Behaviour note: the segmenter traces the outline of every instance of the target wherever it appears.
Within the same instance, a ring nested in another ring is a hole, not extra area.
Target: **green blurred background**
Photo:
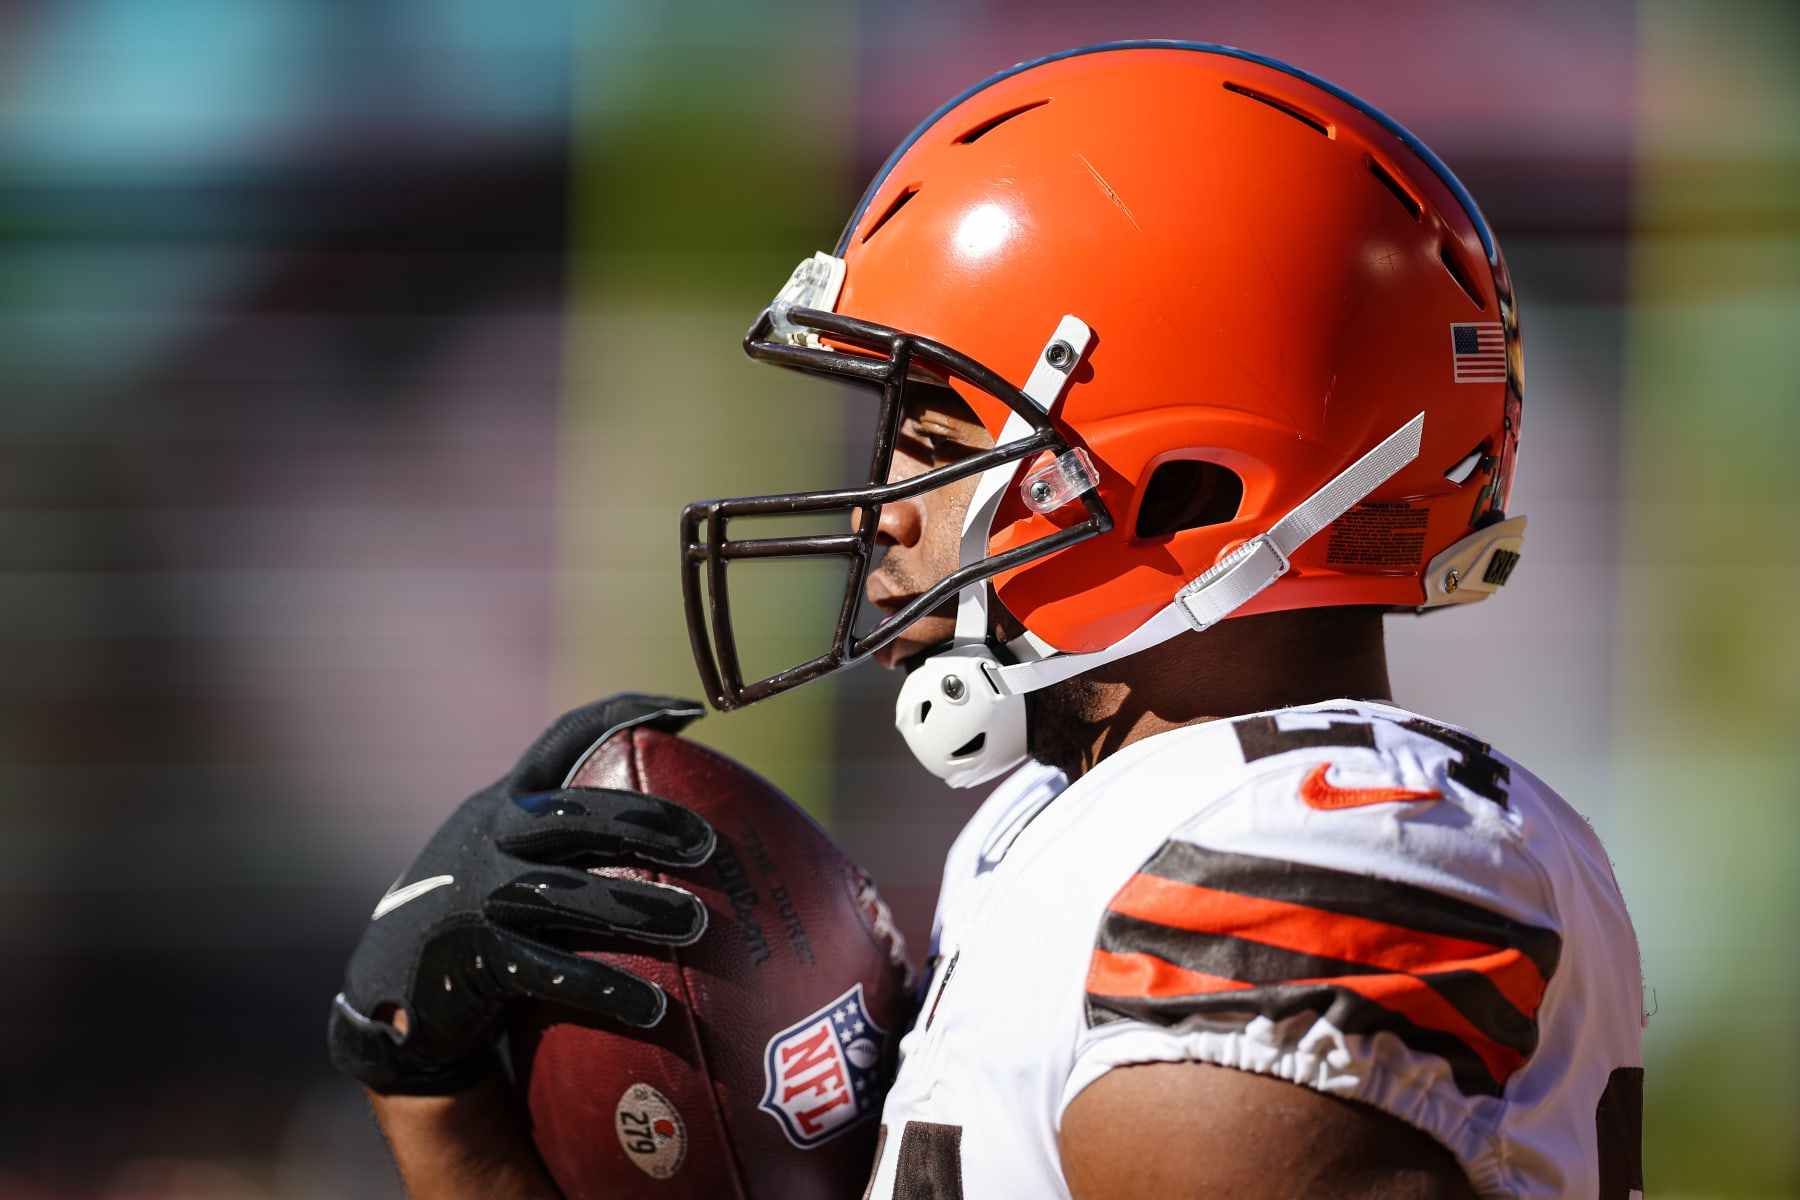
[[[18,0],[0,8],[0,1052],[0,1197],[394,1197],[398,1192],[357,1093],[323,1064],[322,1014],[369,906],[454,801],[498,774],[555,710],[621,687],[693,691],[673,550],[679,505],[696,498],[833,482],[855,462],[860,415],[840,391],[748,363],[738,339],[797,259],[830,246],[861,187],[894,143],[945,96],[1022,58],[1111,37],[1173,36],[1238,44],[1292,61],[1360,93],[1416,130],[1461,174],[1496,226],[1519,288],[1527,357],[1525,444],[1513,508],[1532,517],[1532,556],[1502,600],[1451,616],[1389,622],[1400,701],[1476,727],[1562,790],[1604,835],[1639,926],[1649,992],[1647,1182],[1660,1196],[1800,1196],[1800,1035],[1796,1029],[1800,753],[1799,510],[1789,486],[1800,411],[1800,17],[1778,0],[1539,0],[1502,6],[1405,2],[1135,3],[597,3],[458,0]],[[916,943],[929,923],[939,857],[973,800],[930,782],[888,730],[895,683],[870,667],[696,729],[801,798],[873,870]],[[806,650],[833,598],[796,587],[763,596],[753,619],[778,644]]]

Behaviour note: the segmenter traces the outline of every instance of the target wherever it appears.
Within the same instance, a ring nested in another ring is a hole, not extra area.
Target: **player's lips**
[[[893,668],[905,657],[919,648],[906,633],[902,633],[891,642],[875,651],[874,657],[884,667]],[[871,594],[870,598],[884,613],[883,619],[874,626],[877,630],[894,619],[903,607],[917,597],[918,592],[910,595],[898,594],[877,598]]]
[[[885,570],[878,569],[866,578],[864,589],[865,595],[869,602],[891,615],[920,593],[915,590],[904,590],[894,582],[893,577]]]
[[[920,618],[892,641],[875,652],[874,657],[883,667],[892,668],[902,665],[908,658],[944,640],[944,636],[926,636],[921,631],[936,620],[935,612]],[[885,614],[875,628],[880,629],[923,592],[898,588],[890,576],[878,571],[869,577],[865,585],[865,597]]]
[[[875,659],[882,667],[891,669],[903,664],[904,660],[922,648],[920,643],[909,637],[903,635],[874,652]]]

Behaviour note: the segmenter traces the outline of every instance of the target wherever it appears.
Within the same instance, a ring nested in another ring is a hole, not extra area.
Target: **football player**
[[[804,261],[745,339],[752,357],[874,389],[880,412],[867,482],[845,489],[696,503],[683,514],[683,582],[701,678],[717,708],[758,701],[870,656],[906,669],[896,724],[919,760],[954,787],[1003,780],[951,848],[940,898],[930,979],[885,1110],[868,1197],[1627,1196],[1640,1191],[1641,985],[1635,938],[1604,853],[1587,824],[1543,783],[1475,735],[1392,704],[1382,641],[1382,615],[1476,603],[1504,587],[1521,558],[1525,519],[1507,512],[1521,413],[1519,333],[1511,285],[1494,235],[1459,181],[1417,138],[1369,104],[1292,66],[1224,46],[1146,41],[1092,47],[1022,65],[954,97],[907,138],[876,176],[833,251]],[[419,931],[380,939],[378,918],[357,954],[332,1023],[338,1062],[382,1093],[378,1106],[416,1194],[546,1195],[499,1086],[476,1065],[507,992],[547,992],[545,979],[501,981],[449,1016]],[[828,652],[764,678],[744,678],[724,575],[763,558],[841,560],[849,576]],[[616,792],[584,819],[597,849],[689,862],[706,850],[706,829],[648,798]],[[671,942],[692,935],[694,914],[679,901],[595,893],[587,910],[600,925]],[[475,813],[405,878],[414,889],[519,834],[478,796]],[[565,742],[616,721],[685,719],[676,703],[639,700],[564,721]],[[480,884],[462,896],[465,938],[504,939],[518,912],[482,910]],[[641,1018],[657,999],[620,980],[593,977],[589,1001]],[[840,513],[844,531],[805,537],[757,525]],[[433,1037],[398,1037],[371,1001],[386,995]],[[494,795],[529,794],[543,783],[521,775]],[[457,1191],[464,1168],[485,1172],[480,1191]]]

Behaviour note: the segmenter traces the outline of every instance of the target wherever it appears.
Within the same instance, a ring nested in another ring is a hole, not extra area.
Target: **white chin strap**
[[[1419,413],[1264,532],[1248,540],[1173,595],[1170,604],[1112,646],[1091,653],[1060,653],[1030,633],[1007,647],[1018,662],[1002,665],[989,647],[988,582],[971,584],[960,595],[955,638],[951,648],[933,656],[907,675],[896,704],[896,725],[919,762],[954,788],[977,786],[1011,769],[1027,756],[1025,694],[1161,644],[1185,632],[1207,630],[1287,573],[1290,555],[1418,457],[1425,414]],[[1089,327],[1071,315],[1061,321],[1022,391],[1048,413],[1093,339]],[[959,560],[964,566],[986,557],[993,517],[1017,467],[1011,463],[982,474],[966,515]],[[1024,420],[1014,415],[1001,434],[1002,445],[1030,431]]]
[[[918,761],[954,788],[972,787],[991,780],[1022,762],[1028,752],[1024,696],[1000,692],[989,671],[1000,664],[989,648],[988,582],[982,581],[961,589],[952,648],[932,656],[909,673],[897,699],[895,724]],[[1071,314],[1064,317],[1038,357],[1022,392],[1046,414],[1053,408],[1094,340],[1090,327]],[[1010,462],[981,473],[964,517],[959,557],[962,566],[987,558],[992,519],[1019,466]],[[1000,433],[999,444],[1006,445],[1032,432],[1026,420],[1014,412]]]
[[[993,668],[996,689],[1004,695],[1021,696],[1160,644],[1188,631],[1202,631],[1222,620],[1287,573],[1293,552],[1355,506],[1416,458],[1420,450],[1424,413],[1417,414],[1261,534],[1241,544],[1199,577],[1177,590],[1170,604],[1112,646],[1094,652],[1078,654],[1054,653],[1046,657]]]

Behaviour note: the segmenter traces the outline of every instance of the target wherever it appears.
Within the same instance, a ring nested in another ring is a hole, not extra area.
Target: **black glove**
[[[707,821],[685,808],[636,792],[561,786],[584,752],[611,733],[642,724],[674,733],[705,711],[697,702],[623,693],[565,714],[539,739],[505,778],[463,803],[382,899],[348,964],[343,991],[335,998],[328,1031],[332,1060],[340,1070],[379,1092],[446,1094],[468,1086],[495,1066],[503,1005],[512,997],[539,996],[636,1026],[655,1025],[667,1005],[662,991],[646,979],[550,945],[541,935],[556,930],[622,935],[655,943],[682,945],[696,941],[706,926],[706,908],[690,893],[670,886],[594,875],[562,863],[601,856],[691,867],[706,861],[716,842]],[[406,1033],[383,1017],[404,1008]]]

